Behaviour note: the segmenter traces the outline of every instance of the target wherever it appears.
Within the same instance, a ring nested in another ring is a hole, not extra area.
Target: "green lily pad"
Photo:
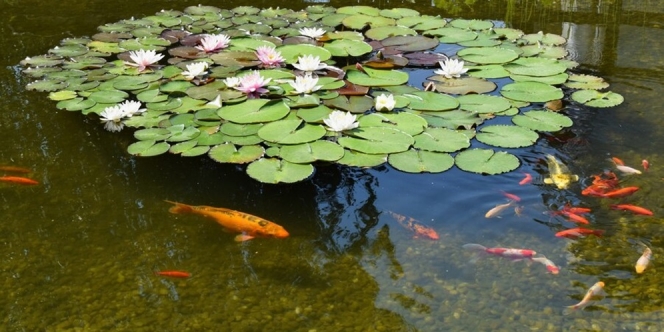
[[[170,145],[165,142],[157,142],[153,140],[146,140],[137,142],[136,142],[128,146],[127,150],[129,154],[137,156],[146,157],[159,155],[168,152]]]
[[[396,70],[382,70],[365,67],[364,71],[354,70],[348,71],[347,76],[348,81],[354,84],[373,87],[397,85],[405,84],[409,79],[408,73]]]
[[[587,106],[600,108],[611,107],[616,106],[620,104],[624,101],[624,97],[622,95],[612,92],[601,92],[594,90],[580,90],[575,92],[571,96],[572,100],[583,104]]]
[[[56,104],[56,108],[61,109],[65,109],[69,111],[81,111],[93,107],[96,103],[94,100],[81,98],[76,98],[64,100],[61,101]]]
[[[420,35],[415,35],[411,36],[398,36],[388,37],[382,40],[381,39],[381,44],[386,47],[390,47],[400,52],[413,52],[431,50],[439,45],[439,41],[434,38],[425,37]]]
[[[289,107],[282,101],[272,101],[264,99],[251,99],[238,104],[224,106],[218,111],[218,115],[222,118],[229,121],[242,124],[268,122],[275,121],[284,118],[290,111]]]
[[[26,87],[27,90],[34,90],[42,92],[49,92],[53,91],[62,90],[66,88],[69,83],[58,80],[40,80],[28,84]]]
[[[426,91],[419,91],[417,92],[405,94],[401,97],[407,98],[409,102],[408,107],[415,110],[424,111],[445,111],[454,109],[459,106],[459,101],[455,98],[448,95]]]
[[[249,164],[246,171],[249,176],[261,182],[274,184],[279,183],[292,183],[304,180],[313,174],[315,168],[310,164],[297,164],[286,161],[273,158],[261,158]]]
[[[448,154],[435,152],[411,149],[407,151],[398,153],[390,154],[388,158],[388,163],[393,167],[403,172],[416,173],[422,173],[426,172],[431,173],[438,173],[443,172],[451,168],[454,164],[454,158]]]
[[[503,65],[482,65],[480,66],[468,66],[469,70],[467,73],[469,76],[474,77],[489,79],[494,78],[502,78],[510,76],[510,73],[504,69]]]
[[[388,113],[384,114],[380,113],[374,113],[360,117],[358,121],[361,128],[370,127],[389,127],[400,130],[412,136],[422,133],[427,126],[427,122],[421,116],[406,112],[399,113]]]
[[[535,44],[540,43],[548,45],[562,45],[566,43],[566,39],[559,35],[549,33],[545,34],[541,32],[537,33],[524,35],[520,38],[527,41],[530,44]]]
[[[265,151],[263,147],[258,145],[250,145],[242,146],[238,150],[234,144],[220,144],[211,148],[208,154],[214,160],[221,163],[226,163],[245,164],[256,160],[262,157]]]
[[[371,46],[364,41],[356,40],[351,40],[343,39],[341,40],[335,40],[324,45],[324,48],[329,51],[332,56],[343,57],[353,56],[357,57],[369,53],[373,50]]]
[[[497,113],[505,111],[511,107],[510,101],[503,97],[498,96],[475,94],[469,94],[471,95],[459,96],[457,99],[460,104],[460,109],[478,113]]]
[[[467,61],[479,64],[501,64],[510,62],[518,58],[519,54],[509,49],[498,47],[470,47],[461,50],[456,54],[465,61]]]
[[[171,136],[171,132],[167,129],[163,128],[148,128],[144,129],[141,129],[134,132],[134,137],[139,140],[142,141],[146,140],[151,141],[161,141],[166,139]]]
[[[501,89],[500,93],[505,97],[519,101],[530,102],[545,102],[553,100],[561,99],[564,95],[561,89],[555,87],[548,84],[536,82],[517,82],[513,83],[507,84]]]
[[[323,62],[329,60],[332,56],[329,50],[325,48],[307,44],[297,44],[295,45],[283,45],[277,48],[277,49],[281,54],[287,64],[293,64],[298,62],[300,60],[298,58],[303,56],[310,55],[314,57],[319,57],[320,61]]]
[[[573,122],[570,118],[562,114],[545,110],[532,110],[519,115],[517,115],[512,118],[512,122],[516,125],[538,131],[554,132],[562,129],[563,128],[572,126]]]
[[[543,83],[551,85],[557,85],[562,84],[568,80],[568,73],[560,73],[560,74],[548,76],[539,76],[541,77],[533,76],[517,75],[513,74],[509,77],[516,82],[522,82],[526,81]]]
[[[522,46],[521,48],[523,52],[522,56],[527,57],[533,57],[535,56],[544,58],[559,59],[563,58],[568,55],[568,51],[563,47],[551,46],[541,45],[530,45]]]
[[[484,127],[476,134],[476,139],[484,144],[506,148],[519,148],[533,145],[539,137],[538,133],[530,129],[518,126],[508,125],[493,125]]]
[[[427,128],[424,132],[416,136],[414,136],[415,142],[413,146],[418,149],[435,152],[455,152],[470,147],[470,139],[460,131],[443,128]]]
[[[340,96],[324,101],[324,105],[328,106],[329,108],[333,108],[346,111],[353,113],[363,113],[373,108],[374,106],[374,99],[370,97],[366,96]]]
[[[460,128],[467,129],[473,128],[481,124],[484,120],[478,116],[479,114],[461,110],[451,110],[453,111],[439,112],[426,112],[420,114],[428,123],[432,127],[441,127],[455,130]]]
[[[118,103],[122,102],[128,98],[129,94],[123,91],[117,90],[103,90],[94,92],[88,96],[89,99],[99,103]]]
[[[397,129],[386,127],[369,127],[367,128],[360,128],[352,133],[353,137],[342,137],[338,139],[338,143],[342,146],[349,149],[369,154],[386,154],[406,151],[414,142],[413,137],[402,131]]]
[[[333,142],[324,140],[319,140],[309,143],[282,146],[279,155],[282,159],[294,163],[311,163],[318,160],[329,161],[334,161],[338,160],[344,156],[344,149],[339,145]]]
[[[414,29],[417,31],[423,31],[435,29],[444,27],[448,24],[446,20],[438,16],[423,15],[421,16],[411,16],[402,18],[397,21],[397,25],[409,27]]]
[[[394,26],[396,22],[394,19],[385,17],[375,16],[371,16],[360,14],[356,15],[352,15],[347,17],[342,20],[342,24],[348,28],[356,30],[362,30],[369,25],[372,29],[373,28],[385,26]]]
[[[540,58],[520,58],[504,66],[505,69],[512,74],[531,76],[550,76],[564,73],[568,67],[554,59]]]
[[[183,124],[178,124],[167,128],[171,133],[170,137],[167,138],[166,141],[171,142],[181,142],[190,140],[195,138],[200,135],[200,130],[192,126],[186,126]]]
[[[385,39],[389,37],[398,36],[413,36],[418,35],[416,31],[407,27],[401,26],[381,26],[383,27],[378,27],[370,29],[364,33],[368,38],[376,40],[381,40]]]
[[[63,90],[61,91],[53,92],[49,93],[48,98],[55,101],[59,101],[71,99],[75,98],[79,95],[74,91],[67,90]]]
[[[50,55],[46,54],[48,55],[43,55],[31,57],[27,57],[19,63],[24,66],[45,67],[51,67],[59,65],[65,62],[61,56]]]
[[[387,162],[388,154],[367,154],[356,151],[345,149],[344,152],[344,156],[340,159],[336,161],[339,164],[349,166],[358,167],[362,167],[366,168],[378,166],[386,162]]]
[[[490,149],[469,149],[458,153],[455,158],[455,163],[461,170],[481,174],[489,174],[491,175],[505,173],[517,169],[521,163],[516,156],[506,152],[496,152]]]
[[[233,136],[248,136],[257,134],[259,129],[264,125],[262,124],[238,124],[230,122],[222,124],[218,131],[226,135]]]
[[[261,127],[257,132],[258,136],[264,140],[275,143],[284,144],[298,144],[315,141],[324,136],[327,130],[321,125],[313,125],[305,123],[303,120],[298,119],[296,120],[283,120],[271,122]]]
[[[466,94],[480,94],[490,92],[496,89],[496,84],[490,81],[481,78],[473,77],[452,78],[448,79],[441,75],[437,75],[428,78],[437,81],[434,85],[436,91],[449,94],[465,95]]]
[[[568,76],[568,81],[564,85],[569,88],[575,89],[598,90],[603,89],[608,87],[609,85],[603,78],[591,75],[573,74]]]
[[[461,19],[455,19],[450,22],[450,25],[457,28],[464,29],[481,30],[485,30],[493,28],[493,22],[486,20],[479,20],[473,19],[475,20]]]
[[[171,146],[169,150],[169,153],[178,154],[180,154],[193,148],[197,146],[197,140],[191,140],[187,141],[181,142]],[[205,149],[206,147],[209,151],[209,147],[206,146]]]
[[[441,43],[446,43],[450,44],[474,40],[477,38],[478,34],[470,30],[461,29],[453,27],[444,27],[436,29],[424,31],[422,35],[429,36],[433,36],[437,37]]]

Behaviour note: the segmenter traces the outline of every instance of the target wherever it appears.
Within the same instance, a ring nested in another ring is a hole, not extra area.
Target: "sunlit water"
[[[149,15],[161,9],[181,9],[196,2],[59,2],[56,8],[33,2],[4,1],[0,30],[3,49],[0,115],[0,164],[28,167],[41,185],[33,187],[0,185],[0,296],[0,323],[7,331],[212,331],[532,331],[662,331],[662,281],[658,257],[662,255],[662,137],[659,101],[662,91],[662,48],[661,9],[649,2],[613,1],[615,5],[565,1],[555,7],[544,1],[439,2],[435,8],[429,3],[365,3],[374,6],[410,7],[431,15],[498,20],[528,33],[542,30],[570,37],[570,51],[583,72],[604,76],[627,101],[621,106],[604,110],[569,109],[576,126],[558,134],[543,136],[536,146],[516,151],[523,164],[517,171],[498,176],[478,176],[455,169],[438,175],[405,174],[385,166],[367,170],[320,166],[311,181],[292,185],[262,185],[248,178],[241,167],[217,164],[208,158],[159,157],[142,159],[129,156],[125,147],[133,141],[129,131],[117,135],[105,131],[95,118],[56,110],[44,93],[26,92],[17,64],[23,57],[41,54],[64,38],[92,34],[98,25],[133,16]],[[170,215],[165,199],[238,209],[282,224],[292,235],[284,240],[261,239],[237,243],[214,222],[192,215]],[[612,167],[609,156],[619,156],[634,168],[647,158],[652,168],[643,175],[623,177],[624,185],[640,186],[640,191],[626,199],[610,201],[582,196],[579,191],[590,183],[590,177]],[[590,227],[605,230],[604,236],[573,240],[555,238],[554,233],[574,225],[548,213],[567,203],[593,208]],[[465,243],[533,249],[561,266],[559,275],[549,274],[541,264],[478,256],[461,248]],[[564,191],[545,184],[545,153],[555,154],[582,180]],[[438,241],[416,238],[387,214],[390,210],[430,225],[442,236]],[[600,279],[606,283],[606,296],[583,311],[562,316],[563,308],[579,302],[589,287]],[[486,210],[506,202],[501,190],[521,196],[521,216],[508,209],[498,218],[485,219]],[[654,211],[655,217],[637,216],[609,209],[615,201],[642,205]],[[651,245],[655,259],[642,276],[633,271],[643,243]],[[188,279],[171,279],[154,276],[157,270],[185,270],[193,275]],[[535,176],[532,184],[519,186],[524,171]],[[279,4],[297,9],[308,3]],[[262,8],[278,3],[249,3]],[[225,9],[248,3],[227,3]],[[329,3],[337,7],[350,3]]]

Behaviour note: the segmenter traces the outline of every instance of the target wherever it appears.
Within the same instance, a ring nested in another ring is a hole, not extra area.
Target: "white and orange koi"
[[[550,260],[544,256],[539,256],[541,257],[535,257],[531,258],[531,260],[542,264],[546,266],[547,271],[548,271],[553,274],[558,274],[559,272],[559,267],[557,266]]]
[[[652,253],[651,249],[646,246],[641,256],[640,257],[637,261],[635,267],[636,273],[639,274],[643,273],[649,264],[652,257]]]
[[[486,218],[490,218],[497,217],[506,209],[513,205],[515,202],[514,200],[510,200],[508,203],[502,204],[497,205],[486,212],[485,217]]]
[[[499,247],[495,248],[488,248],[484,246],[477,244],[470,243],[463,245],[464,250],[465,249],[478,251],[493,255],[515,260],[527,259],[531,259],[536,253],[535,251],[528,249],[502,248]]]
[[[576,310],[585,308],[587,306],[592,302],[592,298],[596,296],[604,294],[603,287],[605,286],[605,282],[599,281],[592,286],[588,290],[581,301],[574,305],[566,307],[562,314],[567,315]]]

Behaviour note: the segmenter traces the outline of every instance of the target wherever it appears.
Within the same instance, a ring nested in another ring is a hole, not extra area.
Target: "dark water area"
[[[0,164],[27,167],[40,186],[22,186],[0,183],[0,312],[4,331],[286,331],[662,331],[664,318],[660,258],[664,253],[662,218],[664,212],[663,122],[660,110],[663,76],[664,4],[652,1],[438,1],[230,2],[207,4],[229,9],[240,6],[304,8],[314,4],[413,8],[423,14],[489,20],[530,33],[541,31],[565,36],[570,58],[582,64],[574,71],[603,77],[626,99],[622,105],[608,109],[566,108],[575,126],[553,134],[543,134],[535,146],[513,151],[523,163],[516,171],[491,177],[464,172],[455,167],[441,174],[405,174],[386,165],[370,169],[333,166],[319,167],[311,179],[297,184],[267,185],[248,178],[242,166],[218,164],[209,158],[187,158],[171,155],[137,159],[125,150],[134,141],[131,131],[105,132],[97,117],[57,109],[46,93],[25,90],[28,80],[18,63],[27,56],[42,55],[65,38],[93,35],[101,24],[150,15],[162,9],[181,10],[199,1],[60,1],[55,5],[37,1],[4,1],[0,4],[4,17],[0,24]],[[259,239],[237,243],[214,222],[194,215],[173,215],[166,200],[230,208],[260,216],[283,225],[291,235],[286,239]],[[580,195],[594,175],[613,168],[610,157],[617,156],[639,170],[642,158],[650,161],[650,169],[641,175],[620,176],[622,186],[639,186],[639,192],[627,198],[611,200]],[[560,274],[549,274],[542,264],[477,255],[461,247],[468,243],[535,250],[560,266]],[[574,225],[551,213],[566,204],[591,208],[589,228],[603,230],[605,234],[574,240],[555,237],[555,233]],[[564,191],[543,183],[549,173],[545,154],[553,154],[581,178]],[[441,235],[438,241],[416,238],[390,215],[390,211],[427,223]],[[580,302],[590,285],[603,280],[606,294],[584,310],[563,316],[563,308]],[[510,207],[498,218],[485,218],[485,212],[506,201],[501,190],[521,196],[520,216]],[[646,206],[655,216],[639,216],[609,208],[618,202]],[[642,275],[633,269],[644,243],[652,249],[654,259]],[[193,275],[186,280],[154,276],[157,270],[185,270]],[[526,172],[534,176],[533,184],[518,185]]]

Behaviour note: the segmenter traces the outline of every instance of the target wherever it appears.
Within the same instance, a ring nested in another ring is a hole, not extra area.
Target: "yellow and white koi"
[[[498,217],[500,213],[511,206],[516,202],[512,200],[507,203],[497,205],[486,212],[485,217],[485,218],[489,218]]]
[[[636,273],[640,274],[643,273],[649,264],[652,257],[652,253],[651,249],[646,246],[642,254],[638,260],[637,261],[635,267]]]
[[[545,178],[544,181],[545,184],[553,184],[559,189],[566,189],[571,183],[579,180],[578,175],[572,174],[568,168],[568,167],[558,161],[554,156],[548,154],[546,155],[549,172],[549,177]]]
[[[567,315],[576,310],[585,308],[587,306],[591,303],[594,296],[602,295],[604,293],[603,288],[605,286],[605,282],[599,281],[592,286],[588,290],[581,301],[574,305],[566,307],[562,314]]]

